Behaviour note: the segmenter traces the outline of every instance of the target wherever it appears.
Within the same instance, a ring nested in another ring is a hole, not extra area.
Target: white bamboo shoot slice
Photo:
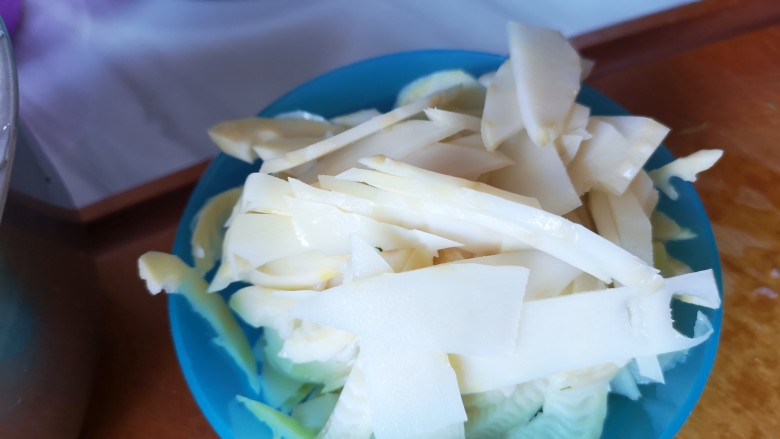
[[[525,303],[522,312],[517,349],[515,355],[502,357],[451,356],[451,361],[458,374],[462,393],[486,391],[547,376],[554,373],[611,363],[621,366],[632,358],[655,355],[687,349],[704,341],[710,333],[690,338],[683,336],[672,327],[670,300],[674,295],[685,294],[696,298],[703,306],[717,305],[718,290],[709,270],[695,275],[685,275],[667,280],[663,290],[648,294],[626,287],[576,294]]]
[[[572,211],[581,205],[580,198],[572,184],[566,169],[555,148],[540,148],[532,142],[525,131],[508,139],[501,145],[500,151],[505,153],[515,164],[493,172],[487,177],[490,184],[504,190],[537,199],[544,210],[560,215]]]
[[[224,153],[249,163],[252,163],[259,157],[254,147],[264,142],[293,137],[312,137],[321,139],[330,135],[339,130],[330,124],[315,121],[265,118],[248,118],[223,122],[212,127],[208,132],[210,137]]]
[[[364,279],[387,273],[393,273],[393,269],[380,254],[385,252],[385,249],[371,245],[357,235],[350,235],[350,262],[343,282],[348,283],[354,280]]]
[[[443,143],[437,142],[428,145],[402,158],[403,162],[423,169],[469,180],[474,181],[484,174],[513,164],[514,162],[503,153],[496,151],[488,151],[483,146],[475,147],[463,145],[454,142]]]
[[[335,175],[357,165],[359,159],[379,154],[386,154],[396,159],[400,159],[430,144],[441,140],[463,130],[465,126],[454,123],[449,123],[421,120],[409,120],[398,123],[355,142],[316,161],[312,167],[300,175],[300,179],[307,182],[313,182],[321,175]]]
[[[481,135],[485,148],[490,151],[494,151],[503,141],[523,130],[523,121],[518,103],[517,92],[511,61],[506,61],[501,65],[487,88],[481,125]]]
[[[317,439],[370,439],[373,431],[373,426],[368,391],[362,366],[359,357],[352,369],[346,381],[333,410],[325,425],[318,435]]]
[[[286,202],[286,197],[292,195],[292,191],[288,182],[282,179],[267,174],[257,173],[251,173],[245,181],[242,196],[240,200],[240,208],[239,213],[255,212],[256,213],[269,213],[289,215],[289,209]]]
[[[306,147],[275,158],[270,159],[264,162],[261,168],[262,173],[274,173],[284,171],[296,167],[313,160],[317,159],[397,123],[421,112],[426,108],[433,107],[443,99],[438,95],[418,100],[371,119],[366,122]]]
[[[659,201],[659,194],[647,172],[644,169],[639,171],[627,189],[632,192],[641,205],[647,217],[651,217]]]
[[[372,156],[360,160],[360,163],[372,169],[380,171],[393,176],[413,178],[419,181],[422,185],[418,184],[422,189],[426,186],[434,187],[437,186],[449,186],[455,188],[470,188],[479,191],[497,196],[514,202],[536,207],[541,207],[538,201],[534,198],[517,194],[494,187],[489,185],[423,169],[395,160],[385,156]]]
[[[599,234],[628,251],[650,265],[653,263],[652,228],[650,221],[639,202],[631,191],[626,191],[623,195],[619,196],[592,190],[589,194],[590,210]]]
[[[232,213],[232,209],[241,195],[242,188],[235,188],[219,194],[209,199],[195,216],[191,240],[192,253],[195,264],[195,269],[202,275],[211,270],[222,254],[222,247],[225,231],[225,224]]]
[[[582,141],[589,139],[592,136],[586,131],[590,113],[590,108],[575,102],[570,110],[564,125],[564,133],[556,139],[555,145],[562,162],[567,165],[572,161],[576,154]]]
[[[529,271],[529,275],[526,288],[525,301],[536,300],[556,296],[582,272],[568,264],[543,252],[536,250],[522,250],[518,251],[459,260],[451,263],[457,264],[462,263],[473,263],[498,266],[508,265],[526,267]]]
[[[259,267],[271,261],[316,249],[307,242],[301,239],[297,233],[291,217],[279,215],[246,213],[236,216],[227,231],[225,238],[222,263],[227,264],[235,279],[240,271],[234,256],[239,256],[248,262],[251,267]]]
[[[445,264],[401,273],[385,274],[376,277],[354,281],[322,292],[295,305],[290,311],[292,316],[368,336],[377,337],[435,352],[457,352],[483,355],[512,352],[528,273],[527,269],[520,267],[467,264]]]
[[[514,76],[518,102],[523,123],[532,141],[539,146],[544,146],[555,140],[563,132],[563,123],[580,89],[581,63],[578,53],[560,32],[520,24],[513,22],[507,25],[510,59]]]
[[[465,131],[479,132],[481,125],[481,118],[465,114],[434,108],[428,108],[423,111],[430,121],[445,125],[453,126],[458,132]]]
[[[660,286],[660,277],[657,270],[630,253],[586,228],[546,211],[466,188],[462,188],[445,191],[440,188],[434,191],[429,184],[428,190],[421,190],[420,182],[413,179],[353,168],[338,177],[363,182],[378,188],[408,197],[425,200],[423,211],[463,220],[487,227],[501,234],[519,239],[535,248],[550,254],[606,282],[616,280],[624,284],[652,291]],[[390,160],[384,160],[390,164],[398,163]]]
[[[440,249],[460,246],[460,243],[435,235],[417,230],[411,230],[398,226],[377,221],[371,218],[357,214],[344,212],[337,208],[324,204],[296,198],[288,198],[296,237],[307,245],[328,255],[342,255],[350,253],[350,235],[356,235],[373,246],[389,250],[404,248],[424,247],[432,256]]]
[[[330,122],[336,125],[348,127],[350,128],[361,124],[373,118],[381,115],[382,113],[376,109],[372,108],[370,109],[365,109],[335,117],[329,120]]]
[[[389,343],[383,339],[361,337],[359,361],[364,373],[374,432],[376,439],[414,438],[450,439],[463,438],[465,434],[463,424],[467,418],[461,399],[455,374],[445,354],[415,349],[403,344]]]
[[[720,158],[723,154],[723,150],[700,150],[693,153],[688,156],[679,158],[659,168],[649,172],[649,174],[658,188],[672,200],[676,200],[679,196],[677,191],[671,183],[671,178],[676,177],[689,182],[695,182],[698,174],[712,167]]]

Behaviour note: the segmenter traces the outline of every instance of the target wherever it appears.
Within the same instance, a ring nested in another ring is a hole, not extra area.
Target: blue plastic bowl
[[[416,78],[440,70],[459,68],[476,75],[496,70],[506,57],[500,55],[477,52],[448,50],[406,52],[378,57],[343,67],[318,77],[296,88],[267,107],[259,115],[272,116],[287,111],[304,110],[330,117],[366,108],[390,109],[401,87]],[[271,438],[270,430],[235,402],[236,393],[256,397],[231,359],[212,342],[213,332],[180,295],[169,295],[169,308],[172,332],[176,350],[186,380],[202,412],[219,435],[224,438]],[[720,310],[702,310],[711,319],[715,333],[704,343],[691,350],[685,361],[666,374],[667,385],[642,385],[643,398],[635,402],[614,394],[610,397],[607,419],[602,437],[610,439],[673,438],[692,411],[703,390],[714,361],[720,333],[722,314]],[[674,202],[662,196],[659,209],[696,233],[696,239],[674,243],[669,246],[670,253],[696,270],[713,268],[722,295],[721,273],[717,250],[707,215],[697,194],[689,183],[678,182],[680,197]],[[190,243],[192,219],[208,198],[224,190],[241,185],[247,175],[260,168],[220,154],[207,169],[189,200],[177,233],[174,252],[189,264],[193,263]],[[617,115],[629,113],[593,88],[583,87],[578,100],[591,108],[594,114]],[[682,328],[692,328],[697,308],[676,302],[674,309],[675,322]],[[674,159],[666,148],[661,147],[648,162],[647,169],[654,169]],[[244,327],[251,344],[258,336],[258,330]]]

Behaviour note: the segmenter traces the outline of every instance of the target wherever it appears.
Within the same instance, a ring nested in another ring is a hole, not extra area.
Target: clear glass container
[[[97,351],[95,275],[91,262],[85,252],[61,244],[51,239],[52,233],[43,213],[18,214],[14,204],[6,206],[9,182],[18,132],[18,94],[16,73],[11,43],[5,27],[0,19],[0,213],[2,217],[0,224],[0,438],[78,438],[93,385]],[[23,148],[24,144],[20,136],[18,147]]]

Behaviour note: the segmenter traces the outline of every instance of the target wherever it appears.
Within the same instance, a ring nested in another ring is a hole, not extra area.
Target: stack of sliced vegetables
[[[444,71],[419,79],[402,90],[393,111],[363,110],[328,120],[306,112],[225,122],[211,128],[210,135],[225,153],[250,163],[262,158],[262,167],[240,187],[215,196],[201,209],[192,233],[193,268],[171,255],[151,251],[140,258],[139,269],[151,292],[182,293],[215,330],[218,342],[240,367],[254,393],[236,398],[282,437],[361,438],[555,437],[596,438],[601,434],[610,390],[634,399],[641,397],[637,383],[662,382],[669,359],[704,341],[712,330],[701,312],[691,339],[674,329],[669,305],[673,299],[715,309],[721,303],[712,271],[692,272],[665,252],[664,241],[692,238],[693,234],[656,210],[660,189],[674,199],[673,176],[691,181],[720,157],[721,151],[700,151],[647,174],[642,168],[669,130],[647,117],[594,115],[575,100],[588,65],[558,32],[511,23],[508,27],[510,57],[496,72],[477,79],[461,71]],[[253,347],[237,319],[261,331]],[[217,292],[240,285],[227,301]]]

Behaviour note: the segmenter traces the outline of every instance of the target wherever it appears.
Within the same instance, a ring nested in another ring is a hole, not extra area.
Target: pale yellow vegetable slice
[[[633,180],[636,175],[642,171],[644,165],[671,130],[662,124],[650,118],[639,116],[594,116],[590,119],[611,124],[629,142],[630,154],[624,162],[622,167],[624,177]]]
[[[311,168],[300,174],[300,179],[307,182],[313,182],[321,175],[334,175],[358,165],[358,159],[382,153],[400,159],[424,147],[429,144],[443,139],[463,130],[465,126],[455,123],[449,123],[421,120],[409,120],[398,123],[355,142],[318,160]]]
[[[423,169],[469,180],[474,181],[486,173],[512,165],[514,162],[503,153],[498,151],[489,151],[482,147],[480,139],[480,145],[476,147],[465,145],[457,141],[442,143],[438,142],[430,144],[402,158],[403,162]]]
[[[591,378],[589,382],[572,385],[566,382],[558,382],[552,379],[544,396],[544,402],[541,412],[526,425],[519,426],[508,432],[505,438],[510,439],[598,439],[601,435],[607,412],[608,381],[614,372],[604,377]]]
[[[463,423],[468,419],[460,397],[457,380],[445,354],[415,349],[404,344],[389,343],[383,339],[363,337],[360,341],[360,361],[364,373],[374,433],[376,439],[415,438],[464,438]]]
[[[362,366],[359,356],[346,381],[333,410],[325,425],[316,436],[320,439],[369,439],[373,431],[373,426],[368,391]]]
[[[352,364],[357,354],[357,340],[355,334],[335,328],[321,325],[307,321],[302,321],[285,339],[279,355],[295,363],[326,362],[338,362],[348,365]]]
[[[482,355],[512,352],[528,274],[528,270],[522,267],[481,265],[477,264],[446,264],[406,272],[382,275],[356,281],[329,289],[296,304],[289,312],[295,317],[367,336],[375,337],[435,352],[457,352]]]
[[[243,258],[253,268],[259,267],[271,261],[303,253],[314,249],[309,243],[302,240],[297,233],[291,217],[282,215],[245,213],[238,215],[234,218],[225,236],[222,263],[226,265],[236,280],[240,272],[244,271],[237,263],[236,256]]]
[[[651,155],[669,133],[670,129],[662,124],[648,117],[638,116],[623,115],[621,116],[592,116],[590,120],[597,120],[603,122],[608,123],[614,127],[629,141],[633,148],[644,151],[643,155]]]
[[[624,284],[652,291],[661,285],[657,270],[640,259],[602,237],[579,225],[546,211],[466,188],[454,188],[446,192],[440,189],[434,191],[431,185],[423,191],[418,180],[361,169],[351,169],[338,177],[363,182],[384,190],[410,198],[425,200],[422,211],[439,214],[485,226],[498,233],[521,240],[534,247],[552,255],[606,282],[615,279]],[[383,160],[387,167],[407,168],[389,160]]]
[[[417,79],[408,84],[399,92],[395,106],[397,107],[409,104],[416,100],[444,93],[448,97],[442,102],[436,107],[449,110],[462,112],[476,116],[480,116],[485,96],[485,88],[472,76],[461,69],[454,69],[435,72]]]
[[[587,126],[591,109],[585,106],[575,102],[571,108],[564,123],[564,131],[555,141],[555,145],[562,162],[567,166],[575,157],[581,143],[591,137],[587,130]]]
[[[640,171],[670,129],[648,118],[633,116],[617,116],[603,117],[591,117],[587,130],[593,137],[582,144],[577,154],[569,165],[568,171],[580,195],[594,188],[617,195],[621,195]]]
[[[423,191],[429,187],[442,186],[447,186],[455,188],[469,188],[506,199],[510,201],[536,207],[541,207],[538,201],[531,197],[518,194],[500,189],[486,184],[418,168],[400,161],[394,160],[386,156],[374,156],[361,159],[360,163],[372,169],[395,176],[412,178],[419,181],[418,187]]]
[[[587,194],[589,212],[594,223],[595,229],[599,235],[618,245],[621,245],[621,238],[616,218],[612,211],[607,194],[599,191],[592,191]]]
[[[410,271],[432,266],[434,263],[434,256],[423,248],[421,247],[417,247],[410,252],[409,256],[406,261],[401,271]]]
[[[254,147],[265,142],[292,137],[312,137],[320,139],[333,134],[339,130],[330,124],[315,121],[265,118],[249,118],[222,122],[212,127],[208,132],[210,137],[224,153],[249,163],[253,163],[259,156]]]
[[[607,123],[596,120],[591,120],[587,128],[592,137],[588,140],[582,143],[576,155],[567,167],[571,180],[579,195],[583,195],[601,183],[602,187],[612,186],[619,189],[624,183],[627,188],[629,182],[617,169],[620,165],[621,158],[628,152],[628,140],[614,127]]]
[[[323,137],[289,137],[273,138],[266,140],[258,140],[252,145],[252,149],[257,157],[263,160],[267,160],[276,157],[281,156],[290,152],[320,141]]]
[[[240,403],[264,424],[268,425],[274,434],[274,438],[295,439],[309,439],[314,438],[316,431],[306,428],[299,422],[288,415],[284,414],[273,408],[259,401],[245,397],[237,394],[236,399]]]
[[[324,393],[302,402],[294,407],[291,413],[291,417],[296,420],[304,427],[316,431],[320,431],[324,426],[334,408],[339,396],[334,393]]]
[[[290,152],[282,156],[272,158],[264,162],[261,168],[262,173],[274,173],[284,171],[296,167],[313,160],[317,159],[397,123],[421,112],[426,108],[433,107],[443,99],[439,94],[428,98],[418,100],[371,119],[361,124],[301,149]]]
[[[693,271],[689,266],[669,255],[665,247],[664,243],[656,241],[654,244],[654,265],[660,269],[664,276],[673,276],[690,273]]]
[[[280,355],[285,342],[272,328],[265,328],[262,334],[262,339],[265,344],[263,348],[264,360],[278,371],[293,379],[309,383],[323,384],[322,392],[329,392],[341,388],[344,384],[352,366],[352,362],[347,357],[347,361],[314,361],[302,363],[296,363]],[[354,353],[344,351],[345,357]]]
[[[243,193],[239,202],[239,213],[255,212],[256,213],[269,213],[289,215],[289,209],[286,202],[286,197],[292,195],[292,191],[287,181],[267,174],[257,173],[252,173],[246,178],[243,189]]]
[[[277,331],[281,337],[286,338],[292,331],[296,323],[293,318],[288,315],[288,310],[302,299],[317,292],[309,290],[295,291],[296,295],[284,294],[277,294],[277,290],[256,285],[251,285],[238,290],[229,298],[229,306],[244,322],[256,328],[263,327],[270,327]]]
[[[210,271],[222,254],[222,247],[225,231],[225,225],[232,212],[233,207],[241,195],[242,188],[235,188],[219,194],[209,199],[195,216],[191,239],[192,252],[195,264],[195,269],[202,275]]]
[[[248,262],[237,256],[233,255],[233,268],[224,263],[218,269],[209,287],[210,292],[222,290],[231,282],[242,281],[269,288],[287,290],[321,290],[324,283],[345,272],[347,260],[345,256],[327,256],[318,251],[309,251],[274,260],[259,267],[254,267]],[[236,270],[235,275],[230,269]]]
[[[525,267],[529,270],[529,274],[524,301],[535,300],[556,296],[582,272],[568,264],[543,252],[536,250],[522,250],[513,252],[501,253],[493,255],[457,260],[453,264],[466,263],[473,263],[498,266],[508,265]]]
[[[468,420],[465,426],[467,437],[475,439],[491,439],[504,437],[507,431],[519,425],[524,425],[536,415],[544,402],[544,396],[547,385],[547,381],[543,379],[486,392],[461,395],[468,415]]]
[[[695,238],[697,235],[688,228],[680,226],[677,222],[662,212],[656,210],[651,217],[653,239],[660,241],[671,241],[686,240]]]
[[[207,293],[207,284],[195,269],[186,265],[176,256],[154,251],[146,253],[139,258],[138,262],[139,276],[145,280],[147,288],[152,294],[157,294],[163,290],[170,294],[174,293],[183,295],[191,305],[194,311],[206,319],[216,334],[215,343],[222,347],[235,362],[247,379],[253,390],[259,391],[259,383],[256,362],[250,346],[243,332],[239,326],[224,300],[220,295]]]
[[[647,217],[651,217],[659,201],[659,194],[647,172],[644,169],[638,172],[627,189],[632,192],[642,206],[644,212]]]
[[[392,273],[394,270],[381,255],[386,250],[380,247],[373,246],[357,235],[350,235],[350,259],[348,269],[344,279],[344,283],[348,283],[354,280],[364,279],[387,273]]]
[[[599,234],[620,246],[650,265],[653,263],[652,233],[652,226],[650,220],[637,199],[631,191],[627,191],[622,195],[618,196],[594,190],[590,192],[588,196],[590,210]]]
[[[428,108],[423,111],[428,118],[428,119],[434,122],[441,124],[455,126],[458,130],[458,132],[465,131],[479,132],[481,125],[481,118],[460,113],[434,108]]]
[[[288,412],[292,409],[311,393],[315,385],[311,383],[306,383],[288,376],[280,372],[267,361],[263,361],[261,371],[261,379],[262,395],[264,400],[269,406],[274,407],[284,412]]]
[[[712,167],[720,158],[723,154],[723,150],[699,150],[685,157],[679,158],[657,169],[650,171],[649,174],[658,189],[665,193],[670,199],[675,200],[678,198],[678,193],[671,183],[671,178],[676,177],[689,182],[696,182],[697,174]]]
[[[493,152],[503,141],[523,130],[523,121],[517,95],[517,91],[511,61],[506,61],[499,67],[487,88],[481,125],[481,135],[486,149]]]
[[[499,150],[508,156],[514,164],[493,172],[487,176],[487,180],[491,185],[507,191],[534,198],[538,200],[542,208],[550,212],[561,215],[573,210],[581,205],[580,198],[572,184],[566,169],[555,148],[540,148],[532,142],[526,133],[522,132],[506,140],[501,146]]]
[[[361,124],[373,118],[381,115],[382,113],[376,109],[365,109],[335,117],[329,120],[332,124],[348,127],[353,127]]]
[[[460,246],[460,243],[432,234],[416,230],[411,230],[398,226],[377,221],[371,218],[357,214],[345,212],[329,205],[296,198],[289,198],[288,202],[292,215],[291,219],[297,239],[313,249],[317,249],[328,255],[342,255],[350,253],[350,235],[356,235],[376,247],[389,250],[404,248],[424,247],[432,256],[440,249]]]
[[[398,225],[408,229],[421,230],[462,244],[462,249],[481,255],[530,248],[527,244],[508,236],[496,234],[486,227],[452,217],[446,214],[427,212],[424,200],[411,199],[389,192],[381,191],[374,187],[351,181],[322,176],[319,184],[327,190],[312,187],[296,181],[290,181],[297,197],[328,204],[348,212],[358,213],[386,223]]]
[[[667,279],[662,289],[654,293],[644,293],[628,287],[614,288],[528,302],[523,305],[516,354],[500,357],[450,355],[451,361],[457,372],[462,393],[486,391],[547,376],[551,374],[607,364],[624,365],[631,359],[687,349],[706,340],[708,333],[688,339],[673,328],[669,303],[673,296],[680,294],[696,297],[700,304],[710,307],[719,307],[718,291],[711,270],[696,275],[691,274]]]
[[[524,126],[533,142],[540,147],[548,144],[553,141],[562,133],[564,121],[580,89],[581,63],[576,51],[561,33],[546,29],[510,22],[507,27],[510,57],[520,111]]]

